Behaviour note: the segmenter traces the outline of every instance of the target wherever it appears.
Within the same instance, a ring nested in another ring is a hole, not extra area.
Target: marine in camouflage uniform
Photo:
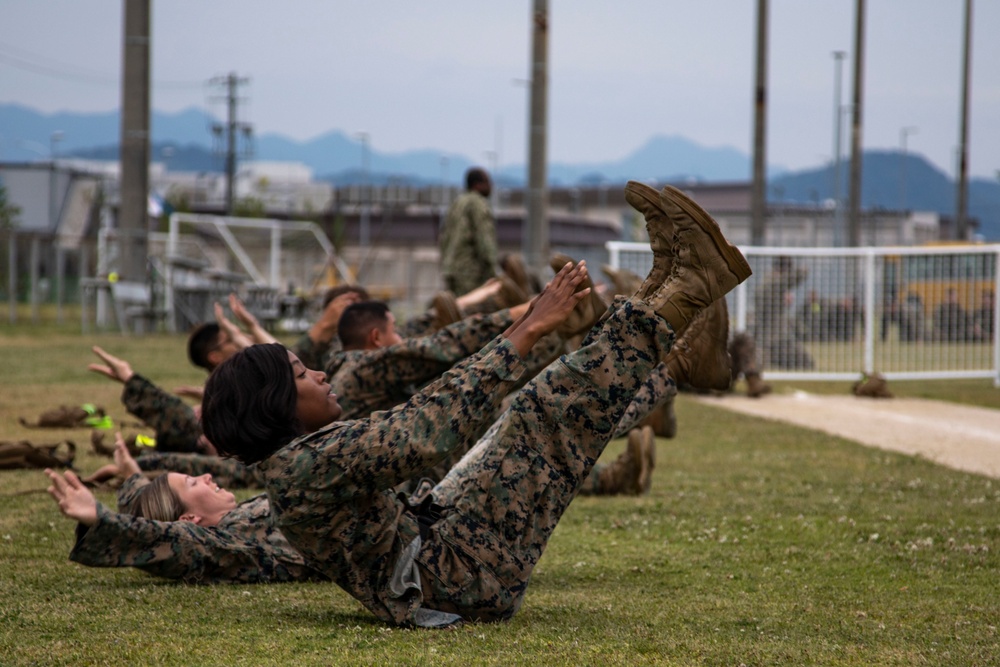
[[[78,524],[75,544],[70,555],[71,560],[92,567],[135,567],[151,574],[195,584],[226,583],[273,583],[293,581],[326,580],[325,575],[306,564],[304,558],[272,524],[270,506],[266,494],[261,494],[241,503],[216,525],[208,528],[188,521],[160,522],[114,512],[97,502],[98,523],[91,527]],[[124,505],[148,480],[141,475],[132,475],[119,491],[119,504]]]
[[[343,350],[342,344],[339,337],[335,336],[326,342],[318,342],[314,340],[307,334],[303,334],[290,349],[300,360],[306,368],[315,369],[326,369]],[[433,311],[428,311],[407,319],[397,330],[403,339],[431,335],[435,330],[434,324],[437,314]],[[493,312],[500,308],[494,308],[487,312]]]
[[[501,399],[525,368],[509,340],[497,338],[458,373],[452,372],[402,406],[379,415],[378,421],[339,422],[297,439],[261,463],[277,524],[310,561],[379,617],[393,623],[433,624],[448,619],[429,610],[453,613],[467,619],[494,620],[509,618],[518,608],[534,566],[559,518],[612,436],[638,389],[673,345],[674,335],[664,320],[642,302],[630,301],[611,314],[582,348],[552,364],[521,391],[496,427],[496,437],[487,445],[477,445],[432,493],[435,506],[410,508],[391,489],[443,457],[482,427],[481,416],[495,413]]]
[[[343,410],[341,418],[347,420],[367,417],[373,412],[390,408],[404,402],[421,387],[436,379],[457,363],[475,353],[513,323],[509,309],[492,314],[474,316],[449,325],[430,336],[404,339],[402,343],[375,350],[340,351],[325,370]]]
[[[475,190],[470,190],[459,196],[450,207],[441,232],[440,243],[442,271],[446,287],[458,296],[462,295],[481,285],[496,275],[498,256],[495,224],[488,197]]]
[[[444,457],[472,434],[483,414],[491,414],[525,367],[512,341],[499,337],[458,372],[451,372],[406,403],[371,420],[336,422],[290,442],[260,461],[277,524],[308,560],[380,618],[396,624],[443,625],[462,619],[492,621],[510,618],[519,608],[533,570],[561,516],[606,445],[643,382],[674,346],[674,327],[685,327],[698,311],[747,278],[751,270],[738,250],[726,241],[715,222],[681,192],[667,186],[661,195],[672,225],[649,226],[653,253],[675,253],[669,275],[656,263],[640,294],[615,310],[591,331],[581,348],[551,364],[519,392],[497,426],[495,438],[472,449],[434,490],[429,501],[413,508],[393,493],[391,488]]]
[[[178,397],[165,391],[144,377],[136,373],[124,383],[121,400],[127,410],[155,430],[157,451],[192,453],[202,451],[203,447],[198,442],[203,435],[201,425],[192,408]]]

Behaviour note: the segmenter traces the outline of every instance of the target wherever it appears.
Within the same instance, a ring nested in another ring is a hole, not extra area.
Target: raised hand
[[[141,470],[138,464],[132,456],[128,449],[121,432],[116,432],[116,436],[115,447],[113,457],[118,469],[118,473],[124,480],[135,474],[139,474]]]
[[[43,473],[49,478],[51,485],[47,491],[57,503],[63,515],[75,520],[87,526],[94,526],[97,522],[97,503],[93,495],[72,471],[67,471],[64,475],[47,468]]]
[[[214,305],[214,313],[218,324],[221,330],[226,333],[240,351],[254,344],[250,338],[231,321],[225,315],[222,305],[217,302]]]
[[[127,382],[134,374],[129,363],[108,353],[98,346],[93,346],[92,351],[106,363],[104,364],[88,364],[88,370],[101,374],[113,380],[123,383]]]
[[[317,320],[309,330],[309,336],[314,342],[325,343],[332,339],[337,333],[338,324],[341,316],[347,307],[364,299],[357,292],[345,292],[332,299],[327,305]]]
[[[247,309],[242,301],[236,293],[229,294],[229,302],[230,308],[235,318],[239,320],[246,328],[254,342],[258,344],[266,344],[278,342],[277,339],[264,329],[260,324],[256,317]]]
[[[585,261],[575,264],[567,263],[546,286],[541,293],[532,300],[527,312],[506,331],[505,335],[514,345],[523,357],[541,337],[555,330],[570,314],[578,303],[589,294],[590,288],[576,291],[588,276]]]

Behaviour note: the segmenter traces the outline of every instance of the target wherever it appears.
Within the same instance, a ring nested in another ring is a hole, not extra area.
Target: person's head
[[[191,332],[188,339],[188,355],[191,363],[210,372],[240,349],[230,337],[217,323],[209,322],[197,326]]]
[[[793,268],[793,261],[791,257],[787,256],[777,256],[773,259],[772,266],[775,271],[791,271]]]
[[[401,343],[402,339],[395,327],[395,318],[385,303],[376,301],[365,301],[348,306],[344,311],[338,324],[338,333],[344,350],[374,350]]]
[[[945,301],[950,304],[955,304],[959,302],[958,296],[958,292],[956,288],[950,287],[946,289],[945,297]]]
[[[326,290],[322,303],[322,308],[325,309],[330,303],[334,299],[344,294],[351,293],[357,294],[361,299],[366,301],[370,299],[368,292],[362,287],[357,285],[340,285]]]
[[[466,173],[466,190],[479,192],[485,197],[489,197],[491,193],[491,181],[489,175],[486,170],[479,167],[472,167]]]
[[[318,429],[340,418],[341,409],[325,378],[325,372],[306,369],[300,360],[281,345],[276,343],[250,346],[234,355],[213,371],[206,384],[202,406],[202,423],[205,434],[221,455],[234,457],[247,464],[263,460],[298,436]]]
[[[211,526],[217,524],[222,516],[237,507],[234,495],[215,484],[210,474],[195,477],[175,472],[168,472],[157,477],[138,491],[124,511],[135,516],[158,521],[189,521],[200,525]]]

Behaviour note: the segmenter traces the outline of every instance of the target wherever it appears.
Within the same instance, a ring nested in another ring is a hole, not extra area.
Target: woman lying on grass
[[[79,522],[71,560],[93,567],[136,567],[152,574],[193,583],[245,583],[323,580],[325,576],[306,565],[302,556],[272,524],[267,496],[263,493],[238,504],[232,494],[218,486],[210,473],[195,476],[169,471],[150,481],[142,475],[119,433],[114,453],[120,475],[127,478],[119,492],[120,512],[113,512],[101,504],[73,472],[44,471],[51,483],[49,491],[64,515]]]
[[[279,344],[248,347],[217,368],[207,383],[202,414],[206,434],[222,454],[259,465],[265,480],[276,525],[312,566],[324,573],[385,622],[441,627],[464,619],[489,621],[509,619],[521,605],[530,576],[561,516],[606,445],[633,396],[657,364],[666,358],[675,338],[697,313],[750,275],[750,268],[708,215],[680,193],[667,192],[672,215],[650,230],[656,256],[669,254],[670,272],[660,260],[635,296],[607,313],[579,350],[554,362],[523,388],[487,437],[469,452],[419,506],[412,506],[392,489],[442,459],[482,427],[483,416],[493,414],[524,369],[521,361],[538,339],[557,328],[588,291],[576,291],[587,275],[584,263],[566,265],[536,299],[528,313],[474,357],[398,407],[359,421],[339,422],[340,406],[321,372],[311,371]]]

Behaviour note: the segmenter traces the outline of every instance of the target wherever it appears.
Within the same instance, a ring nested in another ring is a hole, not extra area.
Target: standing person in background
[[[493,214],[490,207],[491,181],[488,173],[483,168],[473,167],[466,172],[466,191],[452,203],[440,234],[441,266],[446,288],[457,296],[461,296],[496,276],[497,254],[496,232]]]
[[[975,339],[988,341],[993,339],[995,328],[995,296],[992,290],[982,292],[980,306],[973,314],[973,323]]]
[[[761,278],[754,291],[754,310],[756,323],[753,334],[762,355],[762,365],[785,369],[809,369],[813,367],[813,359],[794,337],[794,322],[789,319],[789,311],[794,299],[794,290],[806,280],[807,272],[805,268],[795,266],[791,257],[778,256],[773,259],[772,270]]]

